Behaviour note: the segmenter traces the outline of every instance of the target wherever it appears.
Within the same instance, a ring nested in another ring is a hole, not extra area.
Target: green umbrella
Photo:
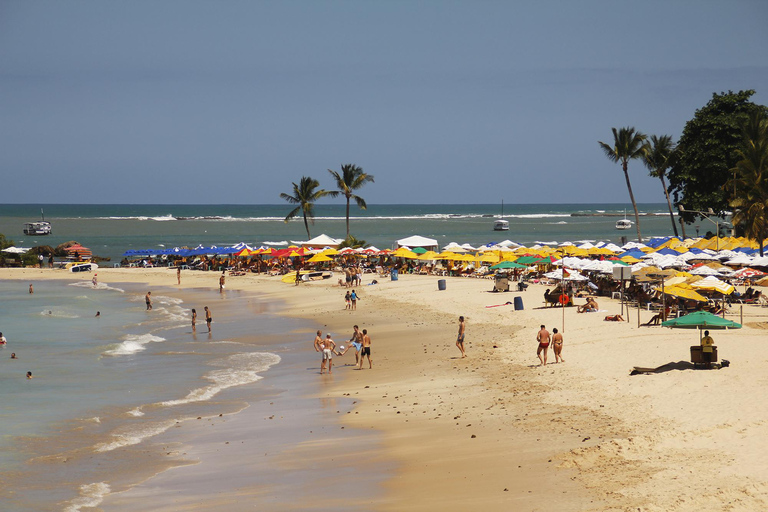
[[[543,258],[541,258],[537,256],[522,256],[515,261],[520,264],[527,265],[531,265],[540,261]]]
[[[722,318],[709,312],[703,311],[698,311],[693,313],[677,318],[662,322],[662,326],[673,328],[685,328],[692,329],[696,328],[719,329],[726,329],[730,328],[739,329],[743,326],[736,322]]]
[[[506,269],[523,268],[527,268],[526,266],[510,261],[502,261],[490,267],[491,270],[500,269]]]
[[[412,251],[413,252],[417,254],[423,254],[427,252],[427,250],[421,247],[415,247],[417,248],[413,248]]]

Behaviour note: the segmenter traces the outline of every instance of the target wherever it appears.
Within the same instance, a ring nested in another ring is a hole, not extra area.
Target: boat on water
[[[494,222],[493,231],[509,231],[509,222],[503,219],[503,201],[502,199],[501,213],[501,217],[496,219]]]
[[[615,225],[616,230],[626,230],[631,229],[633,225],[632,221],[627,219],[626,216],[626,209],[625,212],[624,219],[618,220]]]
[[[41,221],[37,222],[33,222],[25,223],[23,231],[25,235],[39,236],[51,234],[52,230],[50,222],[45,221],[44,216],[43,210],[41,208]]]

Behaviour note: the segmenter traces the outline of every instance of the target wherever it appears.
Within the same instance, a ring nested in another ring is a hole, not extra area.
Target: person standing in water
[[[197,316],[196,309],[193,308],[191,311],[192,313],[192,331],[195,332],[196,332],[196,320]]]
[[[220,293],[223,293],[223,289],[224,291],[226,277],[225,276],[225,271],[223,270],[221,275],[219,279],[220,291]]]
[[[29,287],[29,294],[33,294],[34,293],[33,284],[30,284]]]
[[[148,291],[146,295],[145,294],[146,309],[147,311],[152,310],[152,304],[151,295],[151,291]]]
[[[463,358],[467,357],[466,356],[464,348],[465,328],[465,320],[463,316],[459,316],[459,323],[458,334],[457,338],[456,345],[461,352]]]
[[[211,311],[207,306],[204,307],[207,325],[208,329],[209,334],[211,331],[212,316]]]

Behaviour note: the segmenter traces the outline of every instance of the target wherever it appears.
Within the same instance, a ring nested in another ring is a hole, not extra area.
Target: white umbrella
[[[543,275],[548,278],[557,280],[576,281],[586,281],[588,278],[574,271],[567,271],[567,275],[564,279],[562,269],[558,269]]]
[[[719,271],[707,266],[703,265],[696,268],[689,272],[693,275],[710,276],[714,276],[719,275]]]

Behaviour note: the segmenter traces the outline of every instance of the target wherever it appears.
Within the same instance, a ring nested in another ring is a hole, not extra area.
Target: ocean
[[[273,315],[276,306],[229,289],[222,298],[217,291],[188,290],[181,299],[178,291],[153,290],[154,309],[146,312],[143,289],[133,285],[53,281],[36,281],[33,295],[24,281],[0,281],[0,328],[9,343],[0,349],[0,401],[0,497],[5,511],[58,510],[74,512],[110,492],[176,464],[160,457],[161,450],[148,450],[155,437],[191,419],[234,413],[276,391],[262,389],[260,381],[286,359],[296,358],[296,344],[304,344],[306,336],[287,334],[310,329],[302,322]],[[210,306],[214,314],[213,333],[209,335],[203,319],[194,334],[190,326],[190,311],[195,306],[201,319],[204,304]],[[24,376],[31,370],[32,381]]]
[[[302,218],[298,217],[286,223],[283,219],[292,208],[287,204],[271,205],[0,205],[0,232],[20,246],[56,245],[73,240],[91,249],[95,255],[119,262],[126,250],[218,245],[223,246],[244,242],[256,247],[270,241],[287,243],[308,239]],[[434,204],[412,205],[369,205],[365,211],[352,204],[350,208],[350,230],[352,235],[380,248],[391,248],[397,239],[416,234],[436,239],[441,246],[453,242],[479,245],[508,239],[524,245],[531,245],[537,242],[558,243],[566,241],[610,241],[616,243],[637,238],[635,228],[621,232],[615,229],[616,220],[625,217],[634,220],[632,205],[620,203],[600,204],[542,204],[504,205],[504,219],[509,220],[510,230],[505,232],[493,232],[493,217],[501,216],[501,205],[448,205]],[[311,237],[324,233],[334,238],[345,238],[345,206],[341,204],[320,204],[315,206],[315,223],[310,225]],[[666,203],[639,204],[643,237],[673,235]],[[24,222],[39,221],[41,208],[52,225],[52,235],[30,238],[22,233]],[[702,222],[702,234],[714,227]]]

